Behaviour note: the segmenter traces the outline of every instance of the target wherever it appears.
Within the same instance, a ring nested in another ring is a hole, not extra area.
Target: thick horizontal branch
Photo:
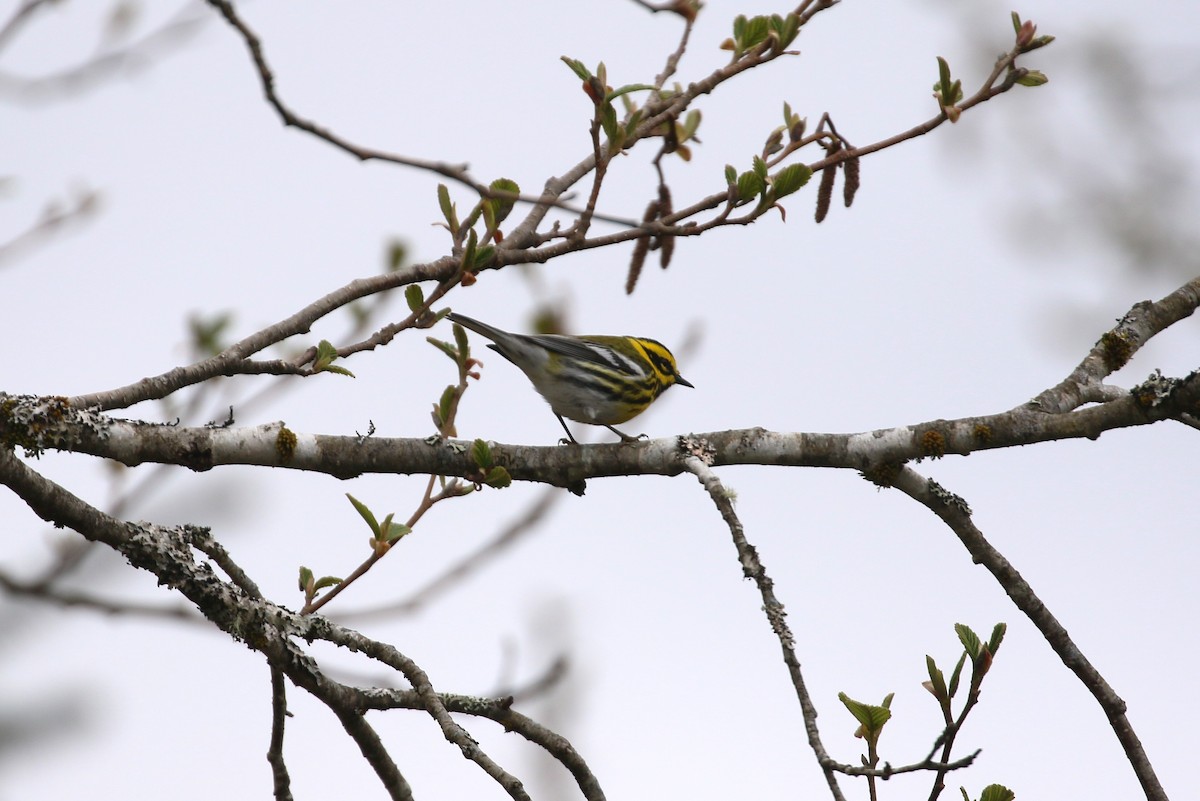
[[[530,446],[493,443],[490,448],[496,463],[505,467],[515,480],[540,482],[579,490],[588,478],[649,474],[672,475],[681,472],[681,456],[700,453],[711,466],[747,464],[842,468],[870,471],[907,461],[1068,439],[1095,439],[1110,430],[1143,425],[1195,413],[1200,406],[1200,376],[1194,374],[1177,385],[1170,397],[1149,405],[1144,395],[1128,394],[1108,402],[1054,415],[1028,404],[996,415],[940,420],[858,433],[786,433],[756,428],[713,432],[624,444]],[[132,466],[145,463],[174,464],[201,471],[224,465],[258,465],[319,472],[346,479],[365,474],[431,474],[480,480],[480,470],[471,459],[469,441],[324,435],[293,432],[280,422],[249,428],[184,428],[113,419],[98,414],[65,408],[43,414],[40,447],[90,454]],[[0,418],[0,438],[29,446],[17,425],[34,428],[22,403],[50,402],[54,399],[7,398],[6,403],[17,402],[19,424],[9,415]]]

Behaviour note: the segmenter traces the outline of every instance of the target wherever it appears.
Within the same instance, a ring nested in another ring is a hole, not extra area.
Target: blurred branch
[[[0,51],[7,45],[9,41],[39,8],[46,5],[54,0],[25,0],[15,9],[13,13],[0,29]]]
[[[125,615],[152,618],[179,620],[191,623],[199,623],[203,620],[190,608],[184,605],[172,606],[141,604],[129,601],[109,600],[85,593],[50,587],[45,581],[24,582],[0,571],[0,588],[11,595],[39,601],[55,606],[83,608],[109,615]]]
[[[960,499],[906,466],[900,468],[891,485],[935,513],[958,537],[977,564],[982,564],[995,578],[1015,605],[1032,621],[1061,660],[1096,698],[1114,731],[1149,801],[1167,801],[1167,797],[1143,748],[1126,715],[1126,704],[1078,648],[1064,628],[1013,565],[991,545],[972,521],[969,507]]]
[[[132,71],[145,68],[164,55],[171,52],[196,35],[209,18],[196,3],[187,2],[166,23],[128,44],[110,49],[103,49],[94,56],[70,68],[39,77],[29,77],[0,73],[0,96],[8,100],[27,103],[47,102],[77,95],[106,81]],[[28,17],[29,6],[41,6],[40,2],[27,2],[0,31],[0,47]]]
[[[83,223],[96,214],[99,208],[100,195],[92,190],[84,190],[76,193],[71,202],[65,206],[57,202],[51,202],[46,205],[40,218],[27,229],[5,242],[0,243],[0,267],[5,266],[5,262],[14,262],[35,246],[44,244],[72,226]]]

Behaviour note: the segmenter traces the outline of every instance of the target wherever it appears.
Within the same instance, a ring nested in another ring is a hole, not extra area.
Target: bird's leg
[[[609,425],[605,425],[609,430],[618,435],[623,443],[632,443],[644,439],[648,439],[647,435],[643,433],[636,436],[629,436]]]
[[[559,445],[573,444],[578,445],[578,442],[574,438],[562,417],[556,413],[556,417],[559,421],[567,435],[567,439],[559,439]]]

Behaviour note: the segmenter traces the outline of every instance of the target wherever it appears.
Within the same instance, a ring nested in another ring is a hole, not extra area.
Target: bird
[[[521,369],[546,401],[564,429],[571,444],[578,444],[563,418],[607,428],[627,443],[639,440],[612,427],[642,413],[667,389],[675,384],[695,388],[679,374],[675,358],[669,349],[656,340],[641,337],[594,335],[584,336],[552,335],[526,335],[507,332],[461,314],[449,312],[446,318],[490,340],[489,347]]]

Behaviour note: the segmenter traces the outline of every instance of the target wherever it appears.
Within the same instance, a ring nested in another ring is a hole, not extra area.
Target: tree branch
[[[763,600],[763,609],[769,623],[780,644],[784,662],[788,670],[802,713],[809,743],[824,774],[834,801],[845,801],[832,766],[833,762],[822,743],[817,725],[817,712],[805,685],[800,664],[795,652],[795,639],[786,621],[786,610],[773,591],[774,582],[767,574],[755,548],[746,539],[743,527],[733,507],[731,494],[711,469],[710,454],[699,442],[691,447],[692,453],[682,458],[683,468],[696,476],[714,503],[729,528],[744,576],[753,580]]]
[[[1031,620],[1065,665],[1074,673],[1097,700],[1110,723],[1149,801],[1167,801],[1167,797],[1143,748],[1126,715],[1126,704],[1078,648],[1063,627],[1013,565],[990,544],[971,519],[969,507],[959,499],[906,466],[899,470],[892,485],[936,514],[958,537],[977,564],[982,564],[995,578],[1016,606]]]

